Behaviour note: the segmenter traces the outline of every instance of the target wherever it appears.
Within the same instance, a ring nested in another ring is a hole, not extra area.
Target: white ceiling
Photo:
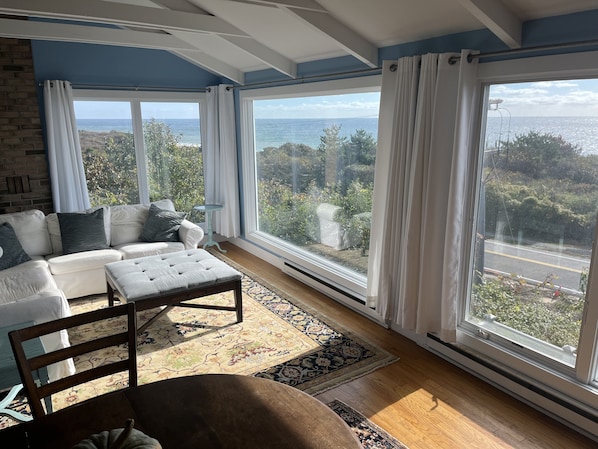
[[[370,67],[378,66],[378,48],[450,34],[487,28],[512,49],[521,47],[521,24],[528,20],[589,10],[598,9],[598,0],[111,0],[0,0],[0,14],[47,18],[70,19],[76,22],[62,23],[17,20],[10,18],[0,18],[0,36],[63,41],[84,42],[168,50],[203,68],[242,84],[246,72],[272,68],[290,77],[295,77],[297,63],[350,55]],[[91,24],[115,24],[119,29],[76,24],[81,21]]]

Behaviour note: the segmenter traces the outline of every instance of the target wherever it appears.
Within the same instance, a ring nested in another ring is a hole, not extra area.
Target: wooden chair
[[[129,387],[137,386],[136,339],[136,312],[134,303],[129,303],[122,305],[116,306],[84,313],[16,330],[10,332],[9,336],[20,376],[27,396],[34,419],[45,415],[46,412],[40,401],[55,393],[86,382],[119,372],[128,371],[129,376]],[[29,340],[64,329],[68,329],[87,324],[91,324],[116,317],[127,317],[126,330],[106,336],[76,344],[56,351],[28,358],[23,347],[23,343]],[[123,344],[128,344],[128,359],[113,362],[109,362],[52,382],[39,385],[34,381],[32,372],[40,368],[56,362],[106,348],[117,346]]]

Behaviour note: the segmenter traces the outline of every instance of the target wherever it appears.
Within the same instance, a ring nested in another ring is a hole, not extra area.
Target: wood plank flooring
[[[481,448],[488,449],[596,449],[598,444],[445,361],[393,331],[385,329],[289,276],[257,257],[229,243],[224,243],[228,257],[251,270],[279,289],[297,297],[358,335],[400,357],[400,361],[316,396],[325,403],[337,398],[356,409],[412,449],[436,448],[449,449]]]

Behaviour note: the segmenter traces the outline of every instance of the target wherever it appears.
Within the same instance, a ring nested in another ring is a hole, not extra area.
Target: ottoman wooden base
[[[114,305],[115,293],[126,302],[135,301],[137,312],[166,305],[162,311],[138,328],[138,332],[145,330],[153,321],[174,306],[231,311],[236,311],[237,322],[242,322],[242,298],[240,273],[202,249],[197,249],[108,263],[105,267],[109,307]],[[184,302],[202,297],[233,290],[234,292],[234,306],[219,306],[207,303],[203,304]]]

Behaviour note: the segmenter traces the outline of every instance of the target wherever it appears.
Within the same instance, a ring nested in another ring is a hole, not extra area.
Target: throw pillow
[[[32,260],[24,250],[21,244],[17,238],[14,229],[10,223],[3,223],[0,227],[0,246],[2,249],[2,253],[0,257],[0,271],[20,264]]]
[[[104,210],[101,208],[89,213],[58,213],[63,254],[69,254],[78,252],[109,248],[106,237],[103,214]]]
[[[178,241],[178,231],[182,222],[185,217],[185,213],[162,209],[154,204],[152,204],[149,209],[147,218],[139,238],[142,241],[149,242],[172,241]]]

